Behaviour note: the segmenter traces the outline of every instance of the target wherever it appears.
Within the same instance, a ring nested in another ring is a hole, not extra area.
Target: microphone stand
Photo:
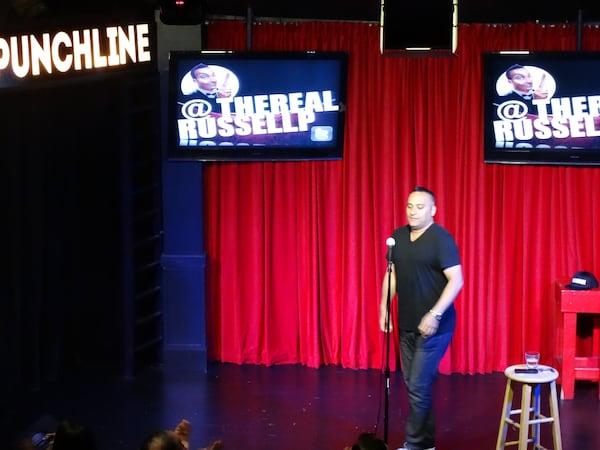
[[[390,347],[390,322],[391,316],[390,312],[391,306],[391,281],[392,273],[391,246],[388,253],[388,264],[387,273],[388,277],[386,319],[386,348],[385,352],[386,356],[385,377],[385,392],[384,415],[384,442],[388,444],[388,433],[389,411],[390,372],[390,365],[389,361]]]

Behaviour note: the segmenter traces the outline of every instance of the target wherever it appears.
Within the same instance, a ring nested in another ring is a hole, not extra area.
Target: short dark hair
[[[65,419],[57,426],[54,438],[53,449],[60,450],[95,450],[96,448],[94,436],[92,430],[84,425],[70,419]]]
[[[208,65],[203,63],[198,63],[200,64],[196,64],[190,71],[191,76],[195,79],[196,78],[195,73],[196,70],[208,68],[209,67]]]
[[[385,442],[381,439],[377,438],[375,434],[370,432],[363,432],[358,436],[357,440],[352,447],[352,450],[387,450],[387,446]]]
[[[510,80],[512,80],[511,75],[510,77],[510,72],[517,69],[522,69],[525,67],[519,64],[514,64],[510,66],[505,72],[506,77]]]
[[[427,188],[420,186],[415,186],[412,192],[424,192],[430,195],[434,204],[435,204],[435,199],[436,201],[435,195],[432,191]]]
[[[157,430],[147,437],[140,447],[140,450],[149,450],[155,442],[160,445],[157,447],[161,450],[181,450],[181,445],[179,440],[168,430]]]

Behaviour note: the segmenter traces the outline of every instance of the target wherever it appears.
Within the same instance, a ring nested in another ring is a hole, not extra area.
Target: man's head
[[[209,66],[205,64],[201,63],[193,67],[190,72],[193,79],[196,84],[200,90],[206,93],[215,93],[217,89],[217,78],[215,73],[213,69]]]
[[[509,82],[512,86],[514,91],[527,95],[532,93],[533,89],[533,79],[528,69],[523,66],[518,64],[514,64],[507,69],[505,73],[507,78]]]
[[[406,209],[407,220],[412,231],[416,231],[427,228],[431,224],[436,213],[435,196],[431,190],[418,186],[409,194]]]

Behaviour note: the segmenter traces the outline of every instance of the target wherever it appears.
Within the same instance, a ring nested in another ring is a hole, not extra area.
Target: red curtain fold
[[[599,263],[594,251],[598,248],[600,177],[594,168],[489,165],[483,163],[482,52],[500,50],[574,50],[576,43],[576,26],[528,24],[510,25],[460,25],[456,58],[383,58],[379,51],[379,25],[369,23],[298,22],[256,24],[252,30],[252,50],[348,50],[349,54],[346,142],[342,161],[212,163],[204,165],[207,268],[207,325],[209,358],[225,362],[273,365],[297,362],[312,367],[334,363],[351,369],[384,367],[385,341],[377,322],[381,278],[386,270],[385,241],[395,227],[405,223],[404,199],[414,184],[429,186],[438,195],[438,221],[456,236],[463,261],[466,285],[457,300],[458,322],[455,338],[440,367],[443,373],[485,373],[504,369],[509,364],[522,361],[524,348],[540,348],[543,362],[552,362],[554,330],[552,324],[554,282],[579,270],[597,271]],[[246,43],[246,23],[239,21],[217,21],[208,25],[208,45],[212,49],[244,50]],[[600,30],[585,26],[583,42],[586,49],[595,50],[600,46]],[[393,371],[398,367],[398,345],[394,338],[391,349]]]

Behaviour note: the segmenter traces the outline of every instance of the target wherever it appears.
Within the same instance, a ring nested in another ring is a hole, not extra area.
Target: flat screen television
[[[483,57],[484,99],[484,160],[488,163],[498,163],[595,166],[600,165],[600,52],[572,51],[557,52],[507,52],[485,53]]]
[[[242,52],[172,51],[169,58],[168,158],[178,160],[215,161],[249,161],[328,160],[341,159],[343,155],[348,55],[344,52]]]

